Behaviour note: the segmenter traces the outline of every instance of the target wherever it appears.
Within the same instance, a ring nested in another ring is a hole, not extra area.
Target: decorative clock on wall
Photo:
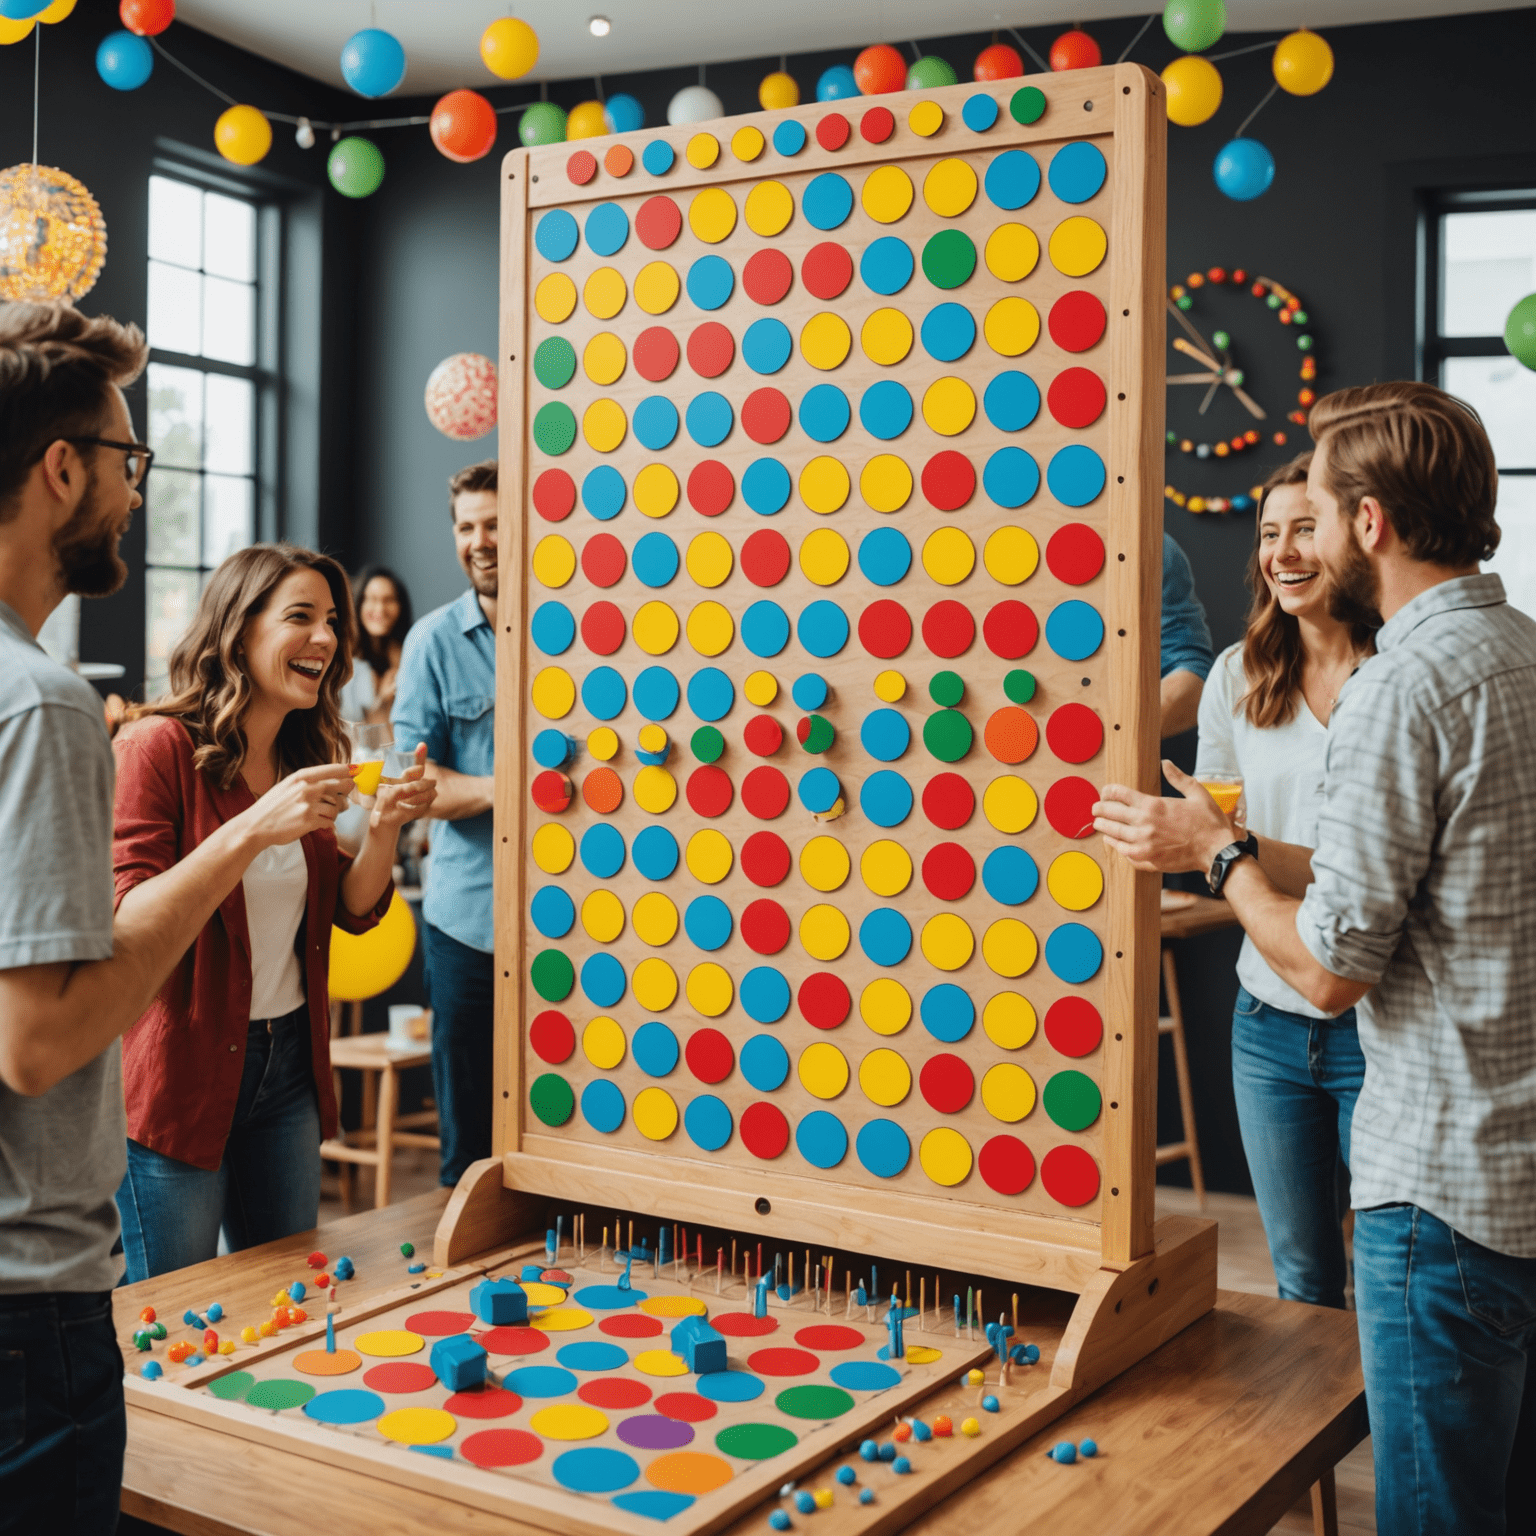
[[[1315,395],[1312,385],[1317,372],[1314,338],[1299,297],[1275,280],[1236,269],[1215,268],[1190,274],[1185,283],[1171,286],[1167,302],[1173,325],[1169,343],[1184,358],[1198,364],[1198,371],[1169,373],[1169,416],[1182,422],[1189,419],[1187,396],[1193,388],[1203,391],[1194,415],[1202,421],[1188,434],[1169,428],[1166,439],[1168,452],[1222,460],[1250,453],[1267,441],[1284,446],[1289,434],[1273,422],[1265,408],[1245,389],[1246,375],[1234,358],[1232,337],[1225,329],[1211,329],[1208,339],[1192,318],[1197,291],[1211,284],[1246,288],[1294,332],[1294,343],[1301,356],[1297,405],[1285,419],[1303,427]],[[1255,485],[1232,495],[1204,496],[1186,494],[1170,481],[1165,487],[1165,498],[1195,514],[1252,511],[1259,490]],[[1203,419],[1224,392],[1247,418],[1243,429],[1226,438],[1209,435]]]

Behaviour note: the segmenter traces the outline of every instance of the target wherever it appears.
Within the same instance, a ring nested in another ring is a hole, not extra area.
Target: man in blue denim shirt
[[[392,719],[397,742],[425,742],[438,785],[430,864],[423,904],[423,940],[428,997],[433,1013],[432,1064],[441,1142],[440,1183],[454,1186],[469,1164],[491,1154],[494,987],[493,836],[492,822],[497,584],[497,463],[493,459],[461,469],[450,481],[450,506],[457,554],[472,589],[424,617],[411,629],[404,646]]]
[[[1166,739],[1195,727],[1203,685],[1214,663],[1214,650],[1203,607],[1196,596],[1192,572],[1186,554],[1166,532],[1163,541],[1160,690],[1162,723],[1160,735]]]

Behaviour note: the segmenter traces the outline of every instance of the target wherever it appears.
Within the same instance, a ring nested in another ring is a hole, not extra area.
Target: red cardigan
[[[129,1138],[157,1152],[210,1171],[220,1166],[233,1118],[243,1073],[253,977],[243,886],[237,881],[149,1007],[123,1037],[123,1073]],[[227,821],[255,803],[240,777],[227,791],[193,765],[193,746],[184,725],[170,717],[148,717],[119,730],[114,742],[117,765],[114,836],[115,899],[119,903],[134,886],[170,868]],[[340,900],[339,883],[352,859],[339,849],[333,832],[325,829],[302,838],[309,878],[305,917],[298,933],[308,1005],[313,1067],[324,1137],[335,1135],[337,1119],[329,1057],[328,963],[332,923],[356,934],[374,927],[394,896],[392,882],[373,911],[359,919]]]

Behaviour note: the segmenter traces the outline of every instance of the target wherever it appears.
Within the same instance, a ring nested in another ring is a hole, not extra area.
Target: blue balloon
[[[1275,175],[1275,161],[1269,149],[1258,141],[1250,138],[1236,138],[1226,144],[1217,155],[1214,165],[1214,177],[1219,190],[1233,200],[1248,201],[1257,198],[1269,188]]]
[[[633,96],[626,93],[619,93],[608,98],[604,105],[605,120],[611,134],[635,131],[645,126],[645,115],[643,105]]]
[[[365,28],[352,35],[344,45],[340,57],[340,67],[345,82],[361,96],[375,98],[387,95],[399,86],[406,72],[406,56],[402,45],[392,34],[377,28]]]
[[[857,97],[861,94],[852,67],[845,65],[834,65],[825,70],[817,82],[816,97],[818,101],[827,102]]]
[[[13,20],[25,20],[38,16],[51,4],[53,0],[0,0],[0,16]]]
[[[112,88],[125,92],[137,89],[145,84],[152,74],[154,59],[153,50],[148,40],[126,30],[118,30],[105,35],[98,47],[95,61],[99,77]]]

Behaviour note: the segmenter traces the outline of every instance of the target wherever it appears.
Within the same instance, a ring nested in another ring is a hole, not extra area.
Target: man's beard
[[[472,560],[465,562],[466,572],[477,595],[483,597],[496,598],[498,594],[498,567],[494,564],[487,568],[477,567]]]
[[[117,552],[123,532],[116,524],[103,524],[96,473],[93,467],[88,473],[84,494],[71,519],[53,536],[52,547],[67,592],[87,596],[104,596],[116,592],[126,580],[128,569]]]
[[[1379,628],[1382,622],[1379,610],[1380,594],[1379,574],[1366,556],[1351,522],[1346,529],[1348,535],[1344,559],[1337,569],[1328,566],[1326,574],[1329,583],[1328,606],[1331,616],[1341,623]]]

